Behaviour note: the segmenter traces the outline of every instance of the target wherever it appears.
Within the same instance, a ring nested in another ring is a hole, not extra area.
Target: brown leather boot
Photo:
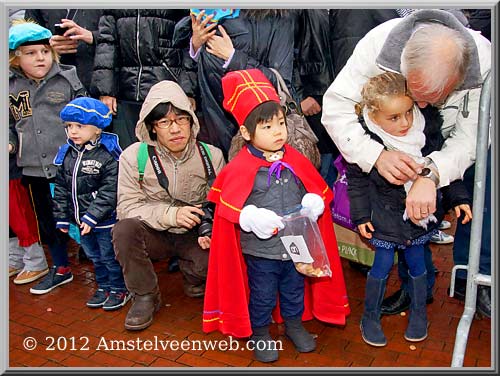
[[[128,330],[142,330],[148,327],[152,323],[154,314],[156,312],[160,309],[161,303],[161,296],[159,290],[149,294],[141,295],[134,294],[132,305],[127,314],[125,321],[125,328]]]

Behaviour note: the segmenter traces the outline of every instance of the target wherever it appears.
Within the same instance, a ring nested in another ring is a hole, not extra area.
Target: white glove
[[[323,213],[325,206],[323,199],[318,194],[312,193],[306,193],[302,199],[301,204],[306,211],[309,215],[312,220],[316,221],[321,214]]]
[[[242,210],[240,214],[239,221],[240,226],[244,231],[256,233],[254,234],[261,239],[268,239],[280,230],[284,228],[284,224],[279,216],[273,211],[263,208],[258,208],[254,205],[247,205]]]

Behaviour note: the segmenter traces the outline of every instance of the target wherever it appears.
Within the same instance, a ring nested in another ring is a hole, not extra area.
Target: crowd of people
[[[351,218],[359,234],[373,245],[376,257],[367,275],[365,305],[360,327],[363,340],[374,347],[388,344],[379,317],[410,310],[405,339],[413,343],[427,338],[426,304],[432,303],[435,272],[429,242],[454,242],[440,230],[450,225],[443,218],[450,209],[458,219],[453,255],[456,265],[466,265],[468,261],[475,153],[481,86],[491,68],[490,17],[484,10],[348,9],[30,9],[10,12],[9,45],[9,275],[15,284],[38,282],[29,289],[32,294],[45,294],[74,280],[66,251],[71,228],[76,228],[78,242],[94,266],[96,287],[89,295],[86,307],[117,310],[131,302],[124,324],[127,330],[143,330],[151,324],[162,300],[153,261],[165,258],[177,260],[187,297],[204,298],[203,329],[268,343],[255,349],[255,359],[269,363],[279,358],[270,341],[269,326],[272,320],[285,323],[285,331],[299,352],[313,352],[317,343],[301,322],[313,318],[342,326],[350,311],[330,209],[336,172],[333,162],[340,154],[346,161]],[[284,216],[297,206],[318,226],[334,274],[320,277],[302,274],[284,244]],[[277,70],[318,140],[321,163],[319,168],[288,144],[287,117],[290,109],[281,107]],[[491,186],[487,182],[480,264],[480,273],[491,274]],[[402,285],[395,294],[384,299],[385,284],[396,254]],[[477,310],[487,317],[491,316],[491,288],[479,285]],[[458,273],[455,283],[456,298],[465,299],[466,275]],[[230,161],[227,154],[238,134],[246,143]],[[42,244],[51,255],[49,267]]]

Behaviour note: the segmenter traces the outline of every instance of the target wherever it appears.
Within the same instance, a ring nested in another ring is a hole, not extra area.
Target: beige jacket
[[[209,189],[206,179],[205,169],[199,152],[195,144],[195,139],[199,131],[199,123],[186,95],[177,83],[170,81],[162,81],[152,87],[144,101],[136,128],[136,135],[138,139],[156,147],[169,182],[169,193],[175,198],[193,204],[198,204],[204,202]],[[148,158],[145,168],[143,182],[141,187],[138,180],[139,176],[137,156],[140,142],[136,142],[124,150],[120,157],[118,181],[118,198],[117,211],[118,219],[133,218],[138,218],[156,230],[167,230],[178,233],[188,231],[177,225],[176,216],[178,208],[181,204],[175,204],[163,187],[161,187]],[[180,158],[176,158],[166,149],[150,138],[144,119],[158,104],[164,102],[170,102],[177,108],[187,111],[192,117],[194,121],[191,130],[191,138],[184,152]],[[225,164],[221,150],[211,145],[208,145],[212,157],[211,160],[217,175]]]

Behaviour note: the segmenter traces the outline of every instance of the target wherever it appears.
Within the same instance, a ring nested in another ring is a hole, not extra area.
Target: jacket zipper
[[[79,209],[77,191],[77,176],[79,168],[80,163],[83,157],[83,150],[82,152],[78,151],[78,156],[73,170],[72,179],[72,198],[74,210],[74,214],[76,222],[79,226],[81,223],[79,217]]]
[[[173,163],[174,170],[173,171],[173,188],[172,192],[176,192],[177,178],[178,165],[178,161],[176,159]]]
[[[138,9],[137,19],[136,26],[136,46],[137,56],[139,64],[139,71],[137,79],[136,90],[136,101],[139,101],[140,91],[140,85],[143,66],[142,67],[142,62],[140,57],[140,53],[139,44],[140,46],[139,40],[139,36],[140,16],[140,9]]]
[[[20,160],[22,158],[22,154],[23,138],[23,134],[24,133],[20,132],[18,134],[19,139],[19,143],[18,148],[19,146],[18,154]]]

